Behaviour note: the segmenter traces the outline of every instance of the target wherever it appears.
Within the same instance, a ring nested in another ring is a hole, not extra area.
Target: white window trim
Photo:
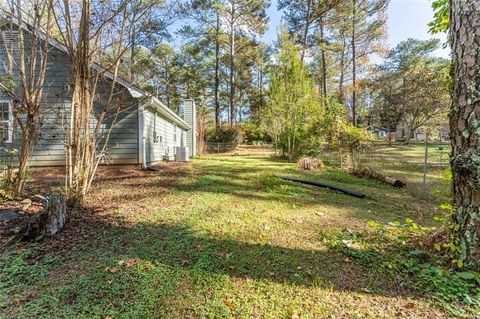
[[[8,126],[8,139],[2,142],[7,143],[12,143],[13,141],[13,105],[11,100],[0,100],[0,103],[4,103],[8,104],[8,115],[9,119],[7,121],[3,120],[0,120],[0,123],[7,122]]]

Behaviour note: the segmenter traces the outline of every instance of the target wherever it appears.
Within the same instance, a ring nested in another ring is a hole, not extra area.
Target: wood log
[[[363,167],[365,168],[360,168],[352,171],[352,174],[358,177],[367,178],[373,179],[390,185],[394,187],[400,188],[406,186],[406,183],[398,179],[393,178],[385,175],[381,173],[375,171],[370,167]]]

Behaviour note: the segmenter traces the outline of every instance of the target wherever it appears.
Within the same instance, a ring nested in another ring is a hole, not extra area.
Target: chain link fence
[[[242,155],[261,154],[269,154],[273,152],[273,144],[269,143],[245,144],[228,143],[220,142],[207,142],[205,150],[207,154],[222,154],[229,153]]]
[[[436,199],[440,203],[446,202],[450,193],[449,184],[445,177],[448,169],[451,149],[449,143],[427,142],[404,143],[396,142],[373,142],[357,157],[356,162],[358,167],[369,167],[379,173],[405,182],[409,190],[416,194]],[[207,143],[207,154],[231,154],[240,155],[263,154],[275,154],[273,144],[253,145],[236,145],[229,143]],[[318,157],[329,167],[346,169],[351,167],[350,157],[340,152],[332,151],[325,145]]]
[[[446,200],[449,192],[449,185],[445,178],[447,169],[449,168],[450,150],[450,145],[446,143],[399,143],[375,142],[362,153],[358,157],[357,162],[359,167],[369,167],[378,172],[393,178],[399,179],[406,183],[409,189],[426,194],[432,195],[442,200]],[[338,167],[346,167],[347,157],[339,153],[331,153],[327,151],[319,156],[325,161],[327,165]]]

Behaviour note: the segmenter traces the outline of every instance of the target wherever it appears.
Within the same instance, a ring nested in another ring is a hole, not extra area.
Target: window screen
[[[19,32],[17,31],[2,31],[3,39],[4,44],[8,50],[12,50],[11,49],[15,50],[19,50]]]
[[[10,101],[0,101],[0,141],[7,142],[11,142],[12,138],[12,114],[11,105]]]

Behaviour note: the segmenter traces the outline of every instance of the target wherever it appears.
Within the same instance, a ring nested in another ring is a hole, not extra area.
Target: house
[[[450,140],[450,127],[448,122],[441,124],[438,130],[438,138],[440,142],[449,142]]]
[[[96,125],[98,113],[103,109],[110,90],[114,90],[116,109],[115,114],[109,114],[101,126],[101,139],[108,141],[102,154],[102,164],[131,164],[143,166],[151,165],[163,160],[174,160],[177,152],[187,153],[191,156],[196,156],[196,121],[195,104],[193,100],[184,100],[182,107],[182,116],[175,113],[156,98],[141,89],[122,79],[117,78],[113,82],[113,75],[108,72],[100,72],[99,65],[92,65],[92,69],[100,74],[94,108],[96,115],[90,120]],[[46,74],[46,78],[40,114],[38,139],[31,158],[31,166],[65,166],[65,125],[68,121],[71,104],[70,86],[72,82],[69,70],[70,66],[66,49],[58,42],[51,40]],[[0,144],[3,161],[9,161],[6,150],[20,148],[22,136],[18,121],[14,120],[12,109],[13,100],[0,88]],[[17,48],[19,23],[15,24],[16,30],[12,31],[6,23],[11,21],[0,18],[0,61],[6,61],[6,45],[14,44],[13,49]],[[7,78],[4,64],[0,62],[0,80]],[[22,24],[25,42],[29,41],[30,35],[27,26]]]
[[[429,136],[430,138],[430,133],[428,129],[424,127],[422,127],[415,129],[412,134],[413,140],[414,141],[425,141]],[[406,140],[410,137],[407,136],[408,134],[409,129],[408,128],[404,122],[400,122],[397,126],[396,138],[399,140]]]
[[[366,128],[366,130],[369,132],[381,138],[388,138],[390,132],[388,128],[380,127],[371,125]]]
[[[434,126],[423,126],[415,129],[412,135],[414,141],[422,142],[427,139],[432,140],[443,142],[449,142],[449,134],[450,130],[448,120],[441,123]],[[407,134],[408,130],[407,126],[404,121],[400,121],[397,126],[396,135],[396,139],[403,140],[407,139]]]

